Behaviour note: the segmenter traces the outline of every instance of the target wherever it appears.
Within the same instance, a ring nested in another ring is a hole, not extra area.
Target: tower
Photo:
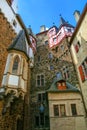
[[[55,78],[62,77],[67,81],[76,86],[78,86],[78,81],[76,75],[70,52],[69,43],[70,37],[72,36],[74,29],[74,27],[68,23],[61,17],[60,18],[60,25],[58,29],[55,25],[48,29],[50,30],[45,30],[37,34],[36,33],[37,45],[37,52],[35,56],[35,63],[34,67],[32,71],[31,80],[31,111],[32,115],[31,120],[33,125],[32,126],[32,130],[35,130],[36,128],[40,129],[45,129],[49,130],[50,129],[49,118],[49,106],[47,90],[48,90],[51,84],[54,80]],[[34,121],[34,125],[33,123]]]
[[[15,129],[19,130],[20,129],[22,130],[29,129],[29,99],[30,93],[29,95],[30,89],[30,67],[30,62],[29,58],[31,57],[29,53],[30,48],[31,49],[29,41],[24,30],[21,30],[17,36],[13,41],[12,43],[8,48],[8,55],[5,69],[2,82],[2,88],[4,88],[5,89],[4,94],[3,104],[2,109],[2,118],[4,119],[6,118],[5,122],[2,122],[2,119],[1,122],[1,126],[0,126],[2,130],[7,129],[5,130],[11,129]]]

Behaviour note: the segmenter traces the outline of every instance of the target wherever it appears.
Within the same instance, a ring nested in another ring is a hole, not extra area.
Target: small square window
[[[48,45],[48,40],[46,40],[45,43],[45,45]]]
[[[54,70],[54,69],[53,65],[50,65],[50,70]]]

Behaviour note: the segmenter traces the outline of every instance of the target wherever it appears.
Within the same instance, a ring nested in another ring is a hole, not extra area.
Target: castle
[[[87,80],[86,82],[87,76],[87,53],[86,49],[87,43],[87,35],[86,37],[87,31],[86,29],[87,25],[87,5],[85,5],[84,9],[81,16],[78,11],[74,12],[77,22],[76,28],[69,23],[60,15],[60,23],[59,27],[53,25],[47,31],[44,25],[40,27],[40,31],[38,34],[34,35],[31,28],[26,28],[19,14],[15,10],[12,5],[12,0],[1,0],[0,11],[0,50],[1,54],[0,59],[1,63],[0,64],[0,83],[1,87],[0,88],[0,130],[52,130],[56,128],[58,130],[70,130],[68,129],[77,130],[86,130],[87,128]]]

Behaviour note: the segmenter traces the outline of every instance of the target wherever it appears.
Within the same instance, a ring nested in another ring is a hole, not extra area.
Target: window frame
[[[40,61],[41,63],[41,56],[39,54],[37,58],[39,64]]]
[[[12,74],[18,74],[19,67],[20,59],[18,55],[14,57],[13,61],[12,70]],[[16,62],[16,60],[17,60],[17,61]]]
[[[85,82],[83,81],[87,80],[87,56],[78,68],[79,72],[82,82]]]
[[[63,67],[62,71],[63,75],[63,76],[65,79],[69,79],[70,77],[69,68],[70,67],[67,66]]]
[[[37,97],[37,101],[43,103],[46,99],[46,93],[44,92],[42,93],[38,93]]]
[[[40,112],[38,115],[35,115],[35,128],[44,128],[42,127],[48,128],[49,126],[49,116],[44,114],[44,112],[42,116]],[[41,119],[42,117],[43,119],[42,118],[43,121],[43,125]],[[37,123],[39,125],[36,125],[36,121]],[[38,119],[39,120],[36,119],[37,117]],[[47,124],[47,122],[48,122],[48,123]]]
[[[54,116],[59,116],[59,105],[54,104],[53,106]]]
[[[77,110],[76,105],[77,104],[73,103],[72,102],[71,107],[72,116],[77,116]]]
[[[44,74],[37,74],[36,77],[36,86],[39,87],[43,87],[45,84],[45,78]],[[38,79],[38,77],[39,77],[39,78]],[[43,77],[43,78],[42,79],[42,77]]]
[[[78,53],[80,49],[81,45],[81,44],[78,40],[77,42],[74,46],[76,53]]]
[[[53,54],[50,52],[48,55],[49,60],[50,59],[53,59]]]
[[[64,104],[53,104],[53,110],[54,116],[61,117],[65,117],[66,115],[66,105]],[[62,110],[61,107],[64,106],[64,114],[62,114]]]

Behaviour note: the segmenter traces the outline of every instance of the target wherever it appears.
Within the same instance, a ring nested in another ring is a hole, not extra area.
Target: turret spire
[[[61,15],[60,13],[60,25],[66,24],[67,23]]]

